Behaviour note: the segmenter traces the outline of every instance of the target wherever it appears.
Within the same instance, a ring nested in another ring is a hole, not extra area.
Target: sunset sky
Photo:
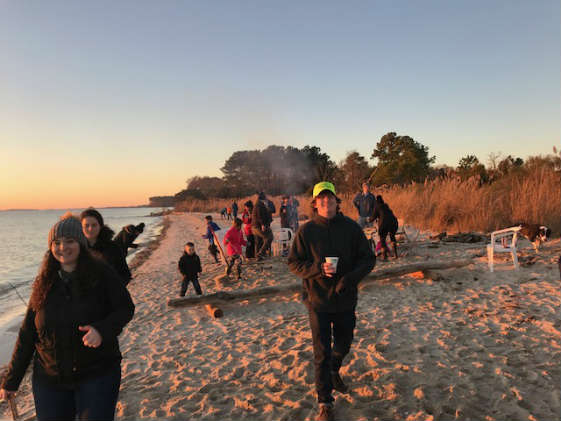
[[[58,208],[144,204],[150,196],[173,194],[184,188],[186,180],[193,175],[219,175],[224,162],[235,150],[263,148],[271,144],[297,146],[318,145],[337,162],[353,149],[369,158],[380,136],[390,131],[409,136],[429,147],[438,164],[456,165],[460,157],[473,153],[485,162],[490,152],[526,156],[551,153],[553,146],[561,147],[561,4],[560,0],[518,1],[282,1],[164,1],[26,2],[0,0],[0,208]]]

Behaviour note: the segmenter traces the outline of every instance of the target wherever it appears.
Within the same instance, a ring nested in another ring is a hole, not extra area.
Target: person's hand
[[[332,277],[335,273],[336,272],[335,267],[333,264],[325,262],[321,264],[322,271],[326,277]]]
[[[0,400],[8,400],[14,397],[16,397],[15,396],[17,392],[15,391],[10,391],[3,388],[1,389],[0,390]]]
[[[337,284],[335,288],[336,295],[337,294],[339,294],[344,293],[346,288],[345,287],[344,280],[342,277]]]
[[[78,329],[83,332],[87,332],[82,338],[83,345],[89,347],[96,348],[100,346],[102,342],[102,338],[100,334],[94,327],[90,325],[80,326],[79,325]]]

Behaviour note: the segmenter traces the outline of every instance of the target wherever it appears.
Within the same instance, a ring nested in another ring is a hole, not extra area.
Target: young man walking
[[[358,283],[372,270],[375,264],[375,257],[361,228],[356,222],[340,213],[339,208],[340,201],[337,197],[332,183],[320,182],[314,186],[312,203],[313,213],[312,220],[301,226],[296,235],[288,259],[288,265],[291,271],[303,280],[303,300],[308,308],[314,355],[315,381],[319,406],[318,421],[333,420],[333,389],[343,393],[347,393],[347,387],[340,376],[339,371],[344,358],[349,352],[353,337],[356,320],[357,290]]]

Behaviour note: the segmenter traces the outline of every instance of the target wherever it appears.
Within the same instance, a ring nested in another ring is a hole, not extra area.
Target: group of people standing
[[[357,222],[362,229],[377,221],[377,233],[380,241],[376,244],[376,250],[381,250],[384,261],[389,254],[389,248],[387,244],[387,236],[389,235],[395,258],[399,257],[398,256],[396,235],[398,228],[398,221],[393,212],[390,208],[381,195],[374,196],[370,191],[369,183],[364,182],[362,185],[362,192],[360,192],[353,198],[353,204],[357,210],[358,214]]]
[[[18,389],[28,367],[33,359],[32,386],[37,418],[41,420],[68,419],[113,419],[121,380],[121,355],[117,338],[124,327],[133,317],[135,307],[126,286],[131,281],[131,274],[121,248],[112,240],[113,231],[104,224],[103,216],[96,210],[89,207],[78,217],[66,213],[50,230],[47,243],[48,247],[33,285],[30,299],[9,366],[0,387],[0,399],[11,399]]]
[[[234,216],[232,224],[223,237],[223,243],[227,259],[225,271],[226,277],[235,274],[239,281],[242,275],[242,265],[244,259],[255,259],[260,262],[269,255],[273,238],[271,227],[276,207],[272,201],[268,199],[265,193],[260,192],[253,201],[249,200],[244,203],[244,208],[240,218]],[[202,270],[200,259],[195,251],[193,242],[187,242],[184,247],[184,251],[178,263],[178,269],[182,276],[180,292],[181,297],[185,296],[189,284],[193,284],[196,293],[201,296],[202,292],[198,277]],[[213,220],[212,215],[208,215],[204,217],[206,222],[205,233],[201,236],[208,241],[208,250],[215,262],[219,264],[219,234],[222,228]],[[296,199],[285,196],[279,212],[281,217],[281,227],[298,227],[298,208],[299,204]],[[237,216],[237,203],[233,202],[232,207],[227,209],[234,209]],[[245,247],[245,256],[243,256],[243,247]]]
[[[113,233],[105,224],[100,213],[94,209],[86,209],[79,218],[67,215],[52,227],[48,236],[48,249],[34,284],[28,307],[8,370],[0,388],[0,398],[10,398],[19,387],[29,363],[34,360],[32,385],[38,419],[113,419],[121,378],[120,364],[121,356],[117,337],[134,314],[134,305],[126,287],[131,277],[123,252],[111,240]],[[312,218],[298,230],[298,200],[285,196],[279,212],[282,227],[297,230],[288,258],[288,268],[303,281],[302,299],[308,310],[313,345],[316,389],[319,405],[318,420],[333,420],[333,389],[345,394],[349,390],[339,372],[353,340],[359,282],[374,268],[376,258],[362,228],[377,219],[382,245],[388,233],[394,245],[397,220],[381,196],[374,198],[366,185],[353,201],[359,213],[358,223],[341,213],[334,185],[329,182],[320,182],[314,186],[312,198]],[[272,216],[277,210],[264,193],[259,193],[254,202],[246,201],[241,218],[235,218],[223,241],[230,259],[226,271],[241,276],[242,246],[246,245],[246,257],[264,260],[274,238],[271,230]],[[180,293],[184,296],[190,282],[198,294],[203,294],[197,277],[203,270],[193,243],[189,241],[177,266],[184,276]],[[202,236],[209,241],[209,249],[218,263],[215,240],[220,229],[209,214],[206,218],[206,233]]]

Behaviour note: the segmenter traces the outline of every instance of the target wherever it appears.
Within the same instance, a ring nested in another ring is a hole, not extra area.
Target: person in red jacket
[[[226,275],[229,277],[235,264],[236,265],[237,279],[241,280],[242,252],[242,246],[247,244],[242,231],[242,220],[239,218],[235,218],[232,227],[227,232],[223,241],[226,247],[229,258],[228,264],[226,270]]]

